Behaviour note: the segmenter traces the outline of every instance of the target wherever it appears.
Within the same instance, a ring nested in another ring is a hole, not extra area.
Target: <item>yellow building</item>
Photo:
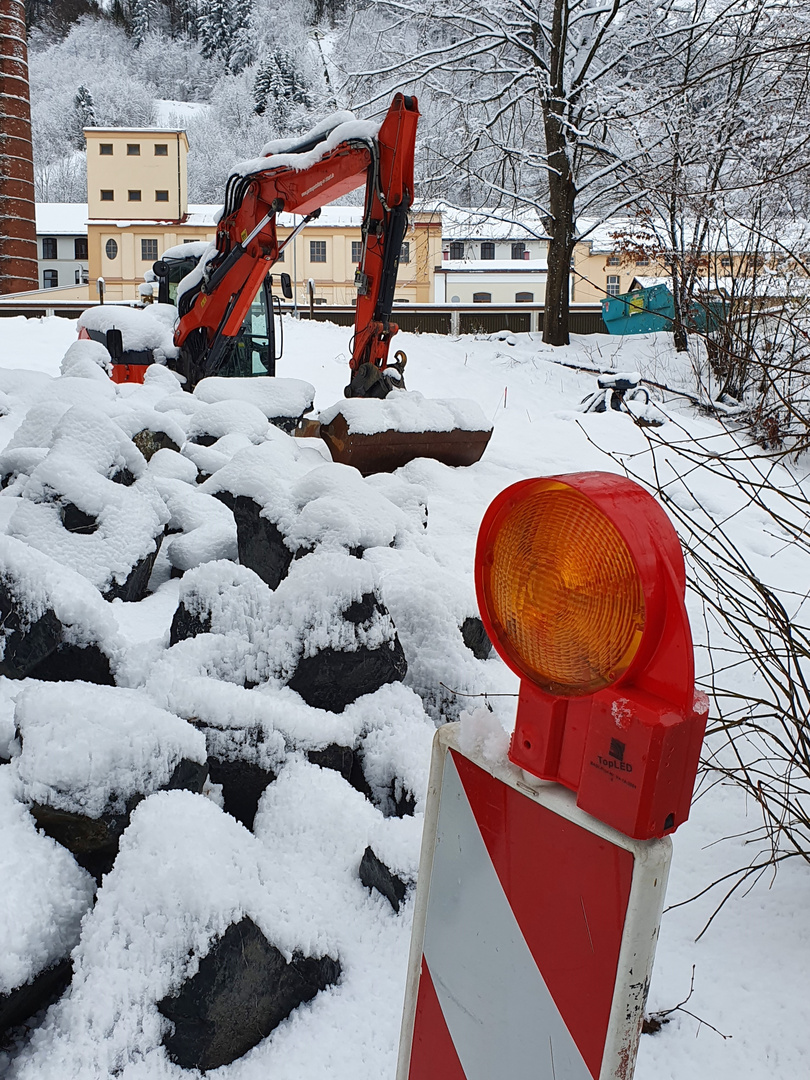
[[[214,239],[219,206],[187,204],[187,142],[185,132],[178,129],[121,129],[85,128],[87,143],[88,221],[88,251],[90,294],[94,296],[96,279],[103,276],[108,299],[136,300],[143,275],[164,250],[190,241]],[[307,226],[294,241],[295,251],[287,248],[277,270],[289,272],[296,284],[299,304],[308,303],[308,280],[313,280],[316,303],[350,305],[355,299],[354,277],[361,249],[362,207],[326,207],[318,220]],[[441,257],[441,221],[429,213],[414,214],[402,248],[396,296],[398,302],[429,303],[433,301],[433,267]],[[285,239],[300,218],[281,213],[277,222],[280,239]]]

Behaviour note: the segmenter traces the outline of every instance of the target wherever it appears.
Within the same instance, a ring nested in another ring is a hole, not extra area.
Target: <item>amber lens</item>
[[[591,693],[618,680],[631,663],[639,647],[645,620],[645,603],[638,572],[623,538],[601,510],[575,489],[550,480],[501,517],[491,546],[491,561],[484,578],[485,601],[500,644],[521,672],[552,694],[576,696]]]

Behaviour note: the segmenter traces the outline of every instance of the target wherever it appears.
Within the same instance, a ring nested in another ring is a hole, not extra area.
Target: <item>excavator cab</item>
[[[273,274],[267,274],[245,317],[238,334],[225,343],[218,374],[227,377],[275,376],[276,362],[283,355],[283,328],[280,296],[273,293]],[[177,306],[177,293],[179,282],[197,267],[201,253],[195,250],[183,255],[164,257],[153,264],[153,272],[158,283],[158,302]],[[292,298],[291,280],[288,273],[278,274],[282,295],[288,299]]]

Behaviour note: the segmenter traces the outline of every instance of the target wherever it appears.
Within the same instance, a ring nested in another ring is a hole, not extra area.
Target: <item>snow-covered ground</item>
[[[284,950],[340,957],[342,981],[299,1008],[266,1041],[215,1074],[233,1080],[377,1080],[394,1075],[413,898],[398,913],[357,881],[357,865],[367,843],[405,878],[417,867],[423,791],[417,789],[415,817],[386,817],[336,773],[315,767],[302,754],[309,747],[361,738],[378,775],[424,785],[432,724],[422,703],[442,704],[439,681],[476,692],[512,692],[516,681],[499,660],[477,661],[454,644],[452,621],[469,613],[477,525],[491,499],[508,484],[535,475],[619,467],[608,451],[645,473],[646,435],[626,414],[582,415],[575,407],[595,386],[594,376],[556,362],[642,373],[655,381],[689,386],[689,372],[663,335],[625,339],[584,337],[558,351],[525,334],[497,341],[402,334],[396,344],[408,353],[407,385],[429,397],[464,397],[476,401],[496,429],[483,461],[465,470],[418,459],[390,479],[370,481],[366,500],[380,536],[365,539],[356,591],[375,578],[400,633],[411,668],[405,684],[393,683],[335,715],[307,707],[270,669],[257,690],[246,690],[220,666],[245,660],[204,651],[206,634],[166,649],[179,593],[214,587],[211,567],[233,559],[233,544],[220,505],[195,490],[196,467],[211,475],[204,492],[229,470],[302,515],[307,537],[329,548],[318,531],[325,517],[348,537],[353,524],[339,500],[355,508],[361,495],[344,472],[315,472],[325,461],[321,447],[294,446],[247,407],[228,410],[173,393],[170,380],[117,391],[80,365],[60,380],[60,364],[77,331],[67,320],[2,320],[0,447],[51,448],[50,474],[43,453],[29,454],[0,501],[10,560],[21,540],[47,554],[50,535],[42,507],[48,482],[89,486],[110,426],[133,434],[159,413],[167,431],[223,422],[230,432],[213,447],[195,446],[183,457],[161,450],[147,467],[129,461],[136,482],[115,492],[122,522],[139,507],[180,529],[156,564],[151,595],[136,603],[98,600],[98,612],[73,579],[90,578],[101,589],[99,561],[85,565],[72,542],[59,549],[67,594],[95,628],[111,613],[108,650],[119,684],[148,703],[152,725],[161,711],[223,723],[251,712],[273,737],[264,746],[279,775],[261,799],[253,835],[220,811],[215,800],[180,792],[152,793],[135,812],[114,867],[80,929],[72,988],[25,1045],[0,1054],[0,1075],[29,1080],[183,1077],[162,1048],[158,1002],[187,974],[189,949],[203,952],[227,926],[247,911]],[[807,975],[810,952],[810,875],[797,860],[728,902],[699,939],[719,895],[676,906],[750,858],[740,836],[758,817],[737,788],[714,786],[695,802],[690,820],[674,836],[674,862],[647,1010],[666,1010],[693,996],[656,1035],[642,1037],[636,1080],[770,1080],[805,1076],[810,1058]],[[15,722],[23,730],[24,751],[0,770],[0,811],[8,837],[3,874],[50,873],[67,899],[50,915],[46,896],[22,928],[31,956],[15,954],[16,971],[58,954],[54,924],[67,940],[88,897],[88,879],[18,812],[31,785],[59,787],[67,771],[88,785],[53,714],[57,700],[34,681],[0,679],[0,741],[12,742]],[[255,656],[276,654],[280,672],[293,645],[285,630],[300,614],[306,572],[331,604],[342,550],[306,555],[268,601],[239,568],[217,571],[225,619],[230,587],[241,590],[257,623],[272,610],[275,638]],[[716,514],[735,515],[727,527],[754,567],[776,585],[810,581],[800,554],[768,535],[754,509],[736,507],[739,494],[714,475],[697,469],[690,486]],[[348,329],[287,319],[278,376],[311,382],[321,410],[341,398],[347,377]],[[725,446],[718,424],[673,401],[665,405],[674,419],[656,430],[663,439],[710,438]],[[26,891],[4,887],[0,942],[8,950],[4,927],[17,926]],[[115,689],[99,688],[99,714],[129,716],[133,697],[114,701]],[[67,415],[70,405],[98,418],[98,437]],[[75,476],[62,477],[56,452],[79,454]],[[63,699],[64,716],[83,708],[77,683]],[[511,725],[510,697],[491,699],[505,728]],[[196,733],[179,726],[175,738],[193,757]],[[422,531],[418,507],[426,495],[429,527]],[[131,754],[150,752],[131,736]],[[187,578],[169,577],[169,559]]]

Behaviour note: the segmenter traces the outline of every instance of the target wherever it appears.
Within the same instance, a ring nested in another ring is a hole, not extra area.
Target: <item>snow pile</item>
[[[397,391],[391,392],[385,399],[351,399],[339,402],[319,414],[321,424],[330,424],[340,413],[344,418],[350,433],[369,435],[388,430],[410,432],[443,432],[458,429],[469,431],[489,430],[492,426],[486,420],[480,407],[475,401],[464,399],[428,399],[417,391]]]
[[[152,303],[141,309],[115,305],[104,305],[88,309],[80,316],[79,325],[82,329],[104,335],[111,327],[121,331],[124,351],[151,350],[159,363],[178,356],[174,342],[174,331],[177,319],[177,311],[173,305]]]
[[[274,378],[260,376],[249,378],[233,378],[211,377],[201,380],[194,389],[194,397],[211,404],[226,401],[240,400],[249,402],[262,411],[269,420],[280,417],[300,417],[312,409],[316,389],[309,383],[296,379]]]
[[[102,591],[124,585],[136,564],[156,552],[156,538],[169,517],[150,476],[146,475],[144,457],[116,424],[90,409],[75,405],[56,423],[48,452],[14,493],[22,497],[9,525],[9,533],[87,577]],[[79,525],[70,525],[68,505],[80,511]]]
[[[25,801],[95,818],[106,812],[125,813],[127,801],[135,794],[147,794],[166,786],[182,759],[202,763],[206,762],[205,739],[185,721],[155,706],[143,692],[81,683],[45,684],[28,686],[17,699],[15,717],[22,739],[22,752],[13,762]]]
[[[95,886],[91,876],[79,867],[68,851],[36,829],[35,824],[16,794],[16,785],[10,770],[0,768],[0,830],[4,839],[0,849],[0,873],[3,883],[0,893],[0,996],[28,983],[41,972],[67,957],[79,939],[81,919],[92,905]]]
[[[157,1075],[181,1077],[184,1070],[170,1065],[160,1041],[167,1025],[157,1010],[157,1002],[177,991],[184,980],[193,974],[217,937],[247,914],[287,957],[297,950],[305,955],[338,954],[339,947],[323,918],[331,898],[304,890],[287,857],[283,866],[259,841],[207,799],[184,791],[151,795],[134,812],[113,870],[105,879],[95,907],[83,926],[81,941],[73,956],[74,974],[71,993],[54,1008],[15,1067],[15,1076],[52,1080],[66,1076]],[[318,1009],[318,1002],[298,1012]]]
[[[61,625],[62,641],[80,647],[99,646],[115,666],[122,658],[125,646],[112,611],[86,577],[66,567],[56,560],[10,536],[0,536],[0,580],[15,604],[23,632],[27,631],[51,609]],[[0,631],[0,647],[3,651],[11,630],[5,619]]]

